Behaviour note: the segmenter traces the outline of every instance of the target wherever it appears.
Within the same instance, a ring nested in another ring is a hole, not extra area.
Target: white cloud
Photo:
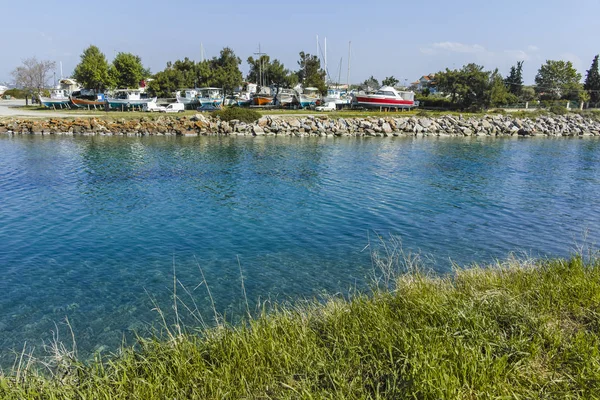
[[[444,50],[452,52],[463,53],[481,53],[486,51],[484,47],[478,44],[465,44],[457,42],[439,42],[432,45],[435,48]]]
[[[530,51],[533,52],[538,52],[540,50],[539,47],[538,47],[534,45],[530,45],[526,48]]]
[[[506,50],[505,49],[504,54],[508,56],[509,59],[519,61],[526,61],[531,59],[532,57],[530,54],[523,50]]]

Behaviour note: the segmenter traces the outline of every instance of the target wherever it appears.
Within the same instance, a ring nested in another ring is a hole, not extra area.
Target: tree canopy
[[[548,60],[540,68],[535,78],[536,86],[536,91],[542,99],[554,100],[563,99],[575,100],[579,98],[581,74],[577,72],[570,61],[562,61]]]
[[[461,108],[466,109],[473,108],[478,109],[507,104],[516,100],[515,96],[509,93],[501,76],[497,70],[493,71],[484,71],[484,67],[472,63],[463,66],[461,70],[453,70],[447,69],[436,74],[436,86],[438,90],[451,96],[452,103],[456,104]]]
[[[260,85],[274,85],[278,87],[293,87],[298,81],[296,74],[291,73],[280,61],[276,59],[271,62],[269,56],[264,54],[259,58],[255,59],[252,57],[248,57],[247,62],[249,64],[250,68],[247,78],[248,81],[256,83]]]
[[[518,61],[516,65],[511,67],[509,74],[504,81],[505,84],[509,92],[518,97],[520,97],[522,92],[523,84],[522,71],[523,61]]]
[[[400,81],[393,76],[389,76],[391,77],[386,77],[382,82],[382,86],[388,86],[395,87],[399,82]]]
[[[196,65],[196,75],[198,80],[199,86],[209,86],[222,88],[227,93],[232,93],[234,89],[240,86],[243,82],[243,75],[239,68],[241,63],[241,59],[235,55],[234,51],[230,47],[226,47],[221,50],[219,57],[214,57],[210,60],[206,60],[201,62]]]
[[[185,88],[192,88],[197,86],[197,66],[195,62],[186,57],[184,60],[178,60],[173,63],[168,62],[166,68],[154,75],[154,79],[148,84],[148,90],[154,95],[160,97],[172,97],[177,90]]]
[[[361,89],[369,91],[379,89],[380,87],[379,81],[373,76],[371,76],[367,79],[360,85]]]
[[[74,68],[73,78],[76,79],[79,84],[88,89],[94,89],[100,92],[108,88],[113,86],[109,72],[109,65],[104,55],[97,46],[91,45],[82,53],[80,63]]]
[[[140,57],[131,53],[118,52],[109,70],[109,72],[112,81],[117,88],[135,88],[139,87],[141,81],[145,79],[149,73],[149,72],[143,65]]]
[[[326,77],[326,72],[321,67],[320,61],[318,57],[301,51],[299,54],[300,58],[298,62],[299,69],[296,73],[299,81],[304,87],[316,87],[324,95],[327,91],[327,87],[325,79]]]
[[[590,103],[596,104],[600,102],[600,77],[598,61],[599,57],[600,56],[596,55],[593,60],[590,68],[587,72],[586,77],[584,84],[584,90],[588,93]]]

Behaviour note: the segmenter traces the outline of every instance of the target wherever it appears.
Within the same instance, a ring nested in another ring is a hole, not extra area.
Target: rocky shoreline
[[[253,123],[246,123],[236,120],[222,121],[203,114],[197,114],[190,117],[175,117],[165,116],[130,119],[103,119],[94,117],[73,119],[53,118],[40,120],[15,118],[0,120],[0,134],[79,135],[111,135],[130,136],[169,135],[198,136],[219,135],[252,136],[341,136],[372,137],[411,136],[593,136],[600,136],[600,122],[577,114],[561,115],[546,115],[533,118],[516,118],[509,115],[493,114],[465,118],[454,115],[445,115],[437,117],[420,116],[400,117],[390,116],[355,118],[333,118],[327,115],[291,116],[266,116]]]

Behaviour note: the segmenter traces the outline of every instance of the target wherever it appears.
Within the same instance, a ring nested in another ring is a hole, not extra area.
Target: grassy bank
[[[491,268],[461,270],[447,277],[434,277],[417,271],[395,277],[390,289],[377,289],[368,295],[357,295],[350,301],[339,298],[295,308],[281,308],[253,319],[245,326],[221,327],[195,332],[181,332],[175,327],[163,340],[142,340],[136,350],[126,349],[111,358],[83,365],[67,358],[49,369],[54,376],[43,376],[23,360],[19,371],[0,378],[0,399],[189,399],[285,399],[289,398],[380,399],[416,398],[421,399],[528,398],[600,398],[600,261],[584,263],[579,256],[569,260],[541,261],[532,265],[516,262]]]

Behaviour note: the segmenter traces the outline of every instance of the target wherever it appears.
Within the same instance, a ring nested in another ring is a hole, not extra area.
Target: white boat
[[[321,96],[318,89],[313,87],[308,87],[303,89],[303,90],[299,95],[299,100],[301,108],[311,107],[315,106],[321,99]]]
[[[224,101],[223,89],[220,88],[209,87],[205,88],[198,88],[198,100],[200,105],[197,109],[200,111],[209,111],[214,110],[221,109]]]
[[[63,89],[56,88],[51,90],[50,97],[45,97],[38,94],[38,99],[40,103],[46,107],[55,109],[58,108],[71,108],[71,103],[70,96],[67,90]]]
[[[351,101],[351,97],[346,94],[348,92],[337,89],[328,89],[327,95],[323,97],[323,103],[329,103],[333,102],[337,105],[349,105]]]
[[[50,97],[38,95],[38,99],[40,103],[46,107],[55,109],[58,108],[71,108],[72,103],[70,98],[71,92],[81,90],[79,85],[74,79],[66,78],[61,79],[56,87],[50,90]]]
[[[354,103],[360,106],[367,107],[402,108],[411,108],[417,105],[414,100],[414,92],[410,91],[398,91],[392,87],[388,86],[382,87],[374,93],[370,94],[355,94],[353,102]]]
[[[1,97],[4,93],[4,92],[8,90],[8,87],[1,85],[0,86],[0,95]]]
[[[279,88],[279,90],[272,101],[275,105],[284,107],[289,106],[294,103],[298,104],[299,100],[296,93],[293,89]]]
[[[132,108],[137,108],[142,109],[145,104],[152,102],[156,102],[157,97],[149,98],[143,88],[141,89],[123,89],[115,90],[112,96],[107,97],[107,103],[111,109],[119,109],[124,110]]]
[[[193,105],[198,103],[198,93],[199,95],[198,89],[182,89],[176,92],[176,99],[178,103],[183,103],[186,107],[189,105]],[[183,91],[183,97],[181,94]]]

